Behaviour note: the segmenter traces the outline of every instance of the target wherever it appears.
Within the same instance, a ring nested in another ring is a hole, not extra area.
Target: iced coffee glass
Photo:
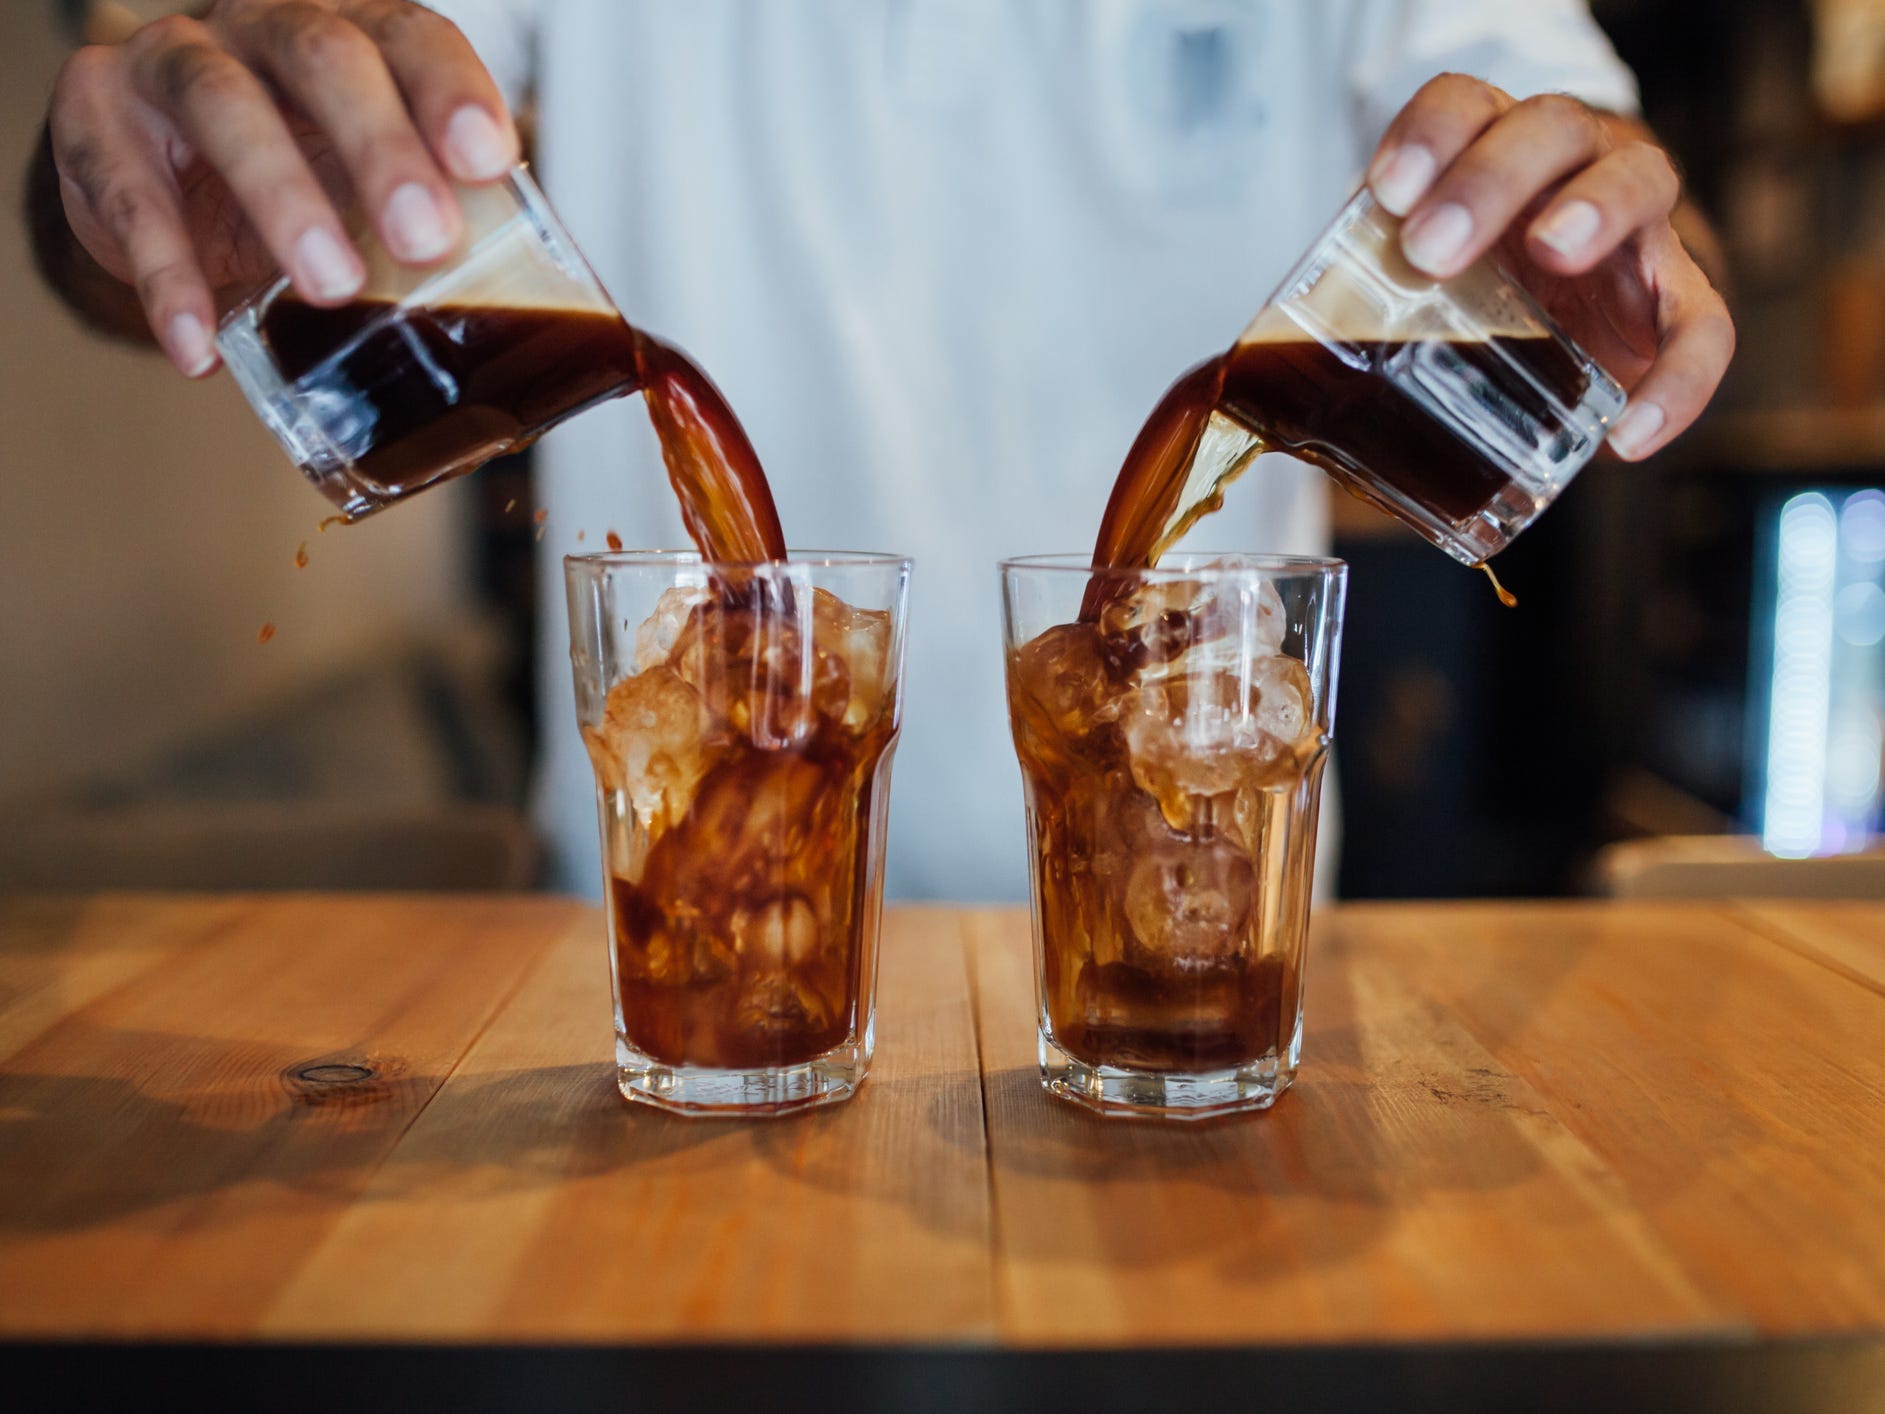
[[[908,560],[869,554],[808,554],[772,564],[707,564],[693,552],[621,552],[565,559],[574,680],[580,728],[596,773],[614,992],[618,1084],[627,1098],[689,1114],[775,1114],[847,1099],[864,1079],[872,1053],[875,984],[891,759],[899,728]]]
[[[352,521],[525,445],[565,418],[632,387],[635,371],[633,335],[525,168],[517,167],[501,183],[456,189],[466,227],[460,246],[440,264],[420,269],[398,265],[364,226],[357,236],[369,273],[360,295],[346,305],[327,309],[304,303],[283,276],[229,312],[219,325],[218,348],[246,398],[306,477]]]
[[[1328,559],[1169,554],[1158,569],[1094,570],[1085,556],[1039,556],[1001,565],[1009,708],[1026,800],[1038,993],[1040,1077],[1050,1092],[1105,1114],[1199,1118],[1269,1106],[1292,1082],[1300,1056],[1303,952],[1309,916],[1319,792],[1333,727],[1346,566]]]

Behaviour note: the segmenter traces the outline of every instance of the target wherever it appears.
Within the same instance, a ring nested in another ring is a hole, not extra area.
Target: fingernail
[[[316,226],[305,231],[295,244],[296,280],[321,298],[335,300],[347,298],[356,293],[364,279],[364,271],[356,254],[327,228]]]
[[[1407,224],[1402,233],[1402,251],[1411,264],[1429,274],[1442,277],[1453,274],[1459,258],[1473,234],[1473,219],[1465,207],[1450,201],[1423,213]]]
[[[1535,232],[1536,238],[1543,244],[1564,257],[1574,257],[1584,249],[1597,234],[1602,223],[1601,214],[1591,202],[1575,200],[1567,203],[1551,214]]]
[[[410,182],[397,187],[387,201],[384,214],[389,243],[398,257],[409,260],[426,261],[437,259],[448,251],[452,243],[443,212],[431,192],[416,182]]]
[[[1369,174],[1369,185],[1378,203],[1392,214],[1403,217],[1428,190],[1436,173],[1436,162],[1431,152],[1423,146],[1413,144],[1394,148],[1382,154]]]
[[[165,341],[172,361],[189,377],[197,377],[209,371],[216,361],[215,348],[203,323],[193,314],[181,311],[169,321]]]
[[[482,108],[475,105],[466,105],[455,112],[448,122],[445,135],[445,147],[452,166],[459,176],[473,180],[491,179],[502,175],[512,163],[511,147],[498,123]]]
[[[1632,459],[1642,456],[1663,428],[1665,421],[1664,411],[1654,402],[1635,402],[1628,407],[1610,434],[1609,443],[1620,455]]]

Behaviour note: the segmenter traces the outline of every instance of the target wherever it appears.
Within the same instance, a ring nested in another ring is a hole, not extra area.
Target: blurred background
[[[1707,422],[1649,465],[1594,464],[1498,564],[1521,609],[1502,611],[1482,581],[1340,496],[1337,546],[1360,584],[1393,581],[1397,594],[1351,593],[1341,709],[1344,897],[1781,892],[1885,895],[1879,834],[1885,729],[1885,0],[1599,0],[1593,9],[1642,82],[1647,118],[1674,151],[1728,246],[1741,351]],[[0,418],[9,463],[1,477],[0,887],[525,887],[538,876],[524,805],[537,726],[530,691],[535,526],[528,459],[497,465],[344,533],[319,533],[325,503],[294,474],[226,377],[187,386],[156,358],[82,332],[36,281],[18,221],[0,220]],[[34,146],[50,81],[77,31],[185,6],[12,0],[0,8],[0,174],[16,184]]]

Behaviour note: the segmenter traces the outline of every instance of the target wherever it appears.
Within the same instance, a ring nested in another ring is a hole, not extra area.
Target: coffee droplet
[[[511,513],[516,508],[517,502],[515,497],[508,499],[503,509],[505,514]]]
[[[295,567],[299,569],[306,568],[309,562],[307,543],[302,541],[297,549],[294,559]]]
[[[275,637],[276,627],[273,621],[264,623],[258,632],[256,640],[258,644],[267,644]]]
[[[1476,565],[1489,579],[1501,604],[1507,608],[1516,608],[1518,603],[1517,597],[1504,587],[1488,562],[1482,561]]]
[[[546,522],[549,512],[547,507],[545,508],[539,508],[534,515],[534,520],[536,524],[541,525]]]
[[[350,522],[345,515],[335,515],[323,519],[319,524],[318,529],[322,534],[332,525],[346,525]]]
[[[607,532],[606,538],[609,549],[613,552],[620,552],[623,548],[623,542],[618,533],[612,529]]]

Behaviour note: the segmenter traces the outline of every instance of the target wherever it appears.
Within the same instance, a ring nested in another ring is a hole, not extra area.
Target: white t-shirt
[[[627,317],[686,348],[710,373],[742,417],[767,467],[790,544],[914,555],[904,732],[895,765],[887,886],[893,896],[1016,900],[1026,894],[1020,783],[1005,720],[995,562],[1012,553],[1089,550],[1113,477],[1139,423],[1178,372],[1230,344],[1288,265],[1346,197],[1384,125],[1423,81],[1444,70],[1472,72],[1518,95],[1562,89],[1608,109],[1634,110],[1635,84],[1577,0],[494,0],[444,0],[509,94],[538,96],[538,173],[553,202]],[[560,558],[617,530],[631,547],[687,544],[639,402],[594,409],[546,438],[538,455],[549,527],[542,543],[540,687],[544,727],[537,806],[562,886],[599,893],[593,778],[574,724]],[[1327,548],[1326,490],[1319,472],[1276,458],[1247,475],[1191,539],[1200,548],[1313,553]]]

